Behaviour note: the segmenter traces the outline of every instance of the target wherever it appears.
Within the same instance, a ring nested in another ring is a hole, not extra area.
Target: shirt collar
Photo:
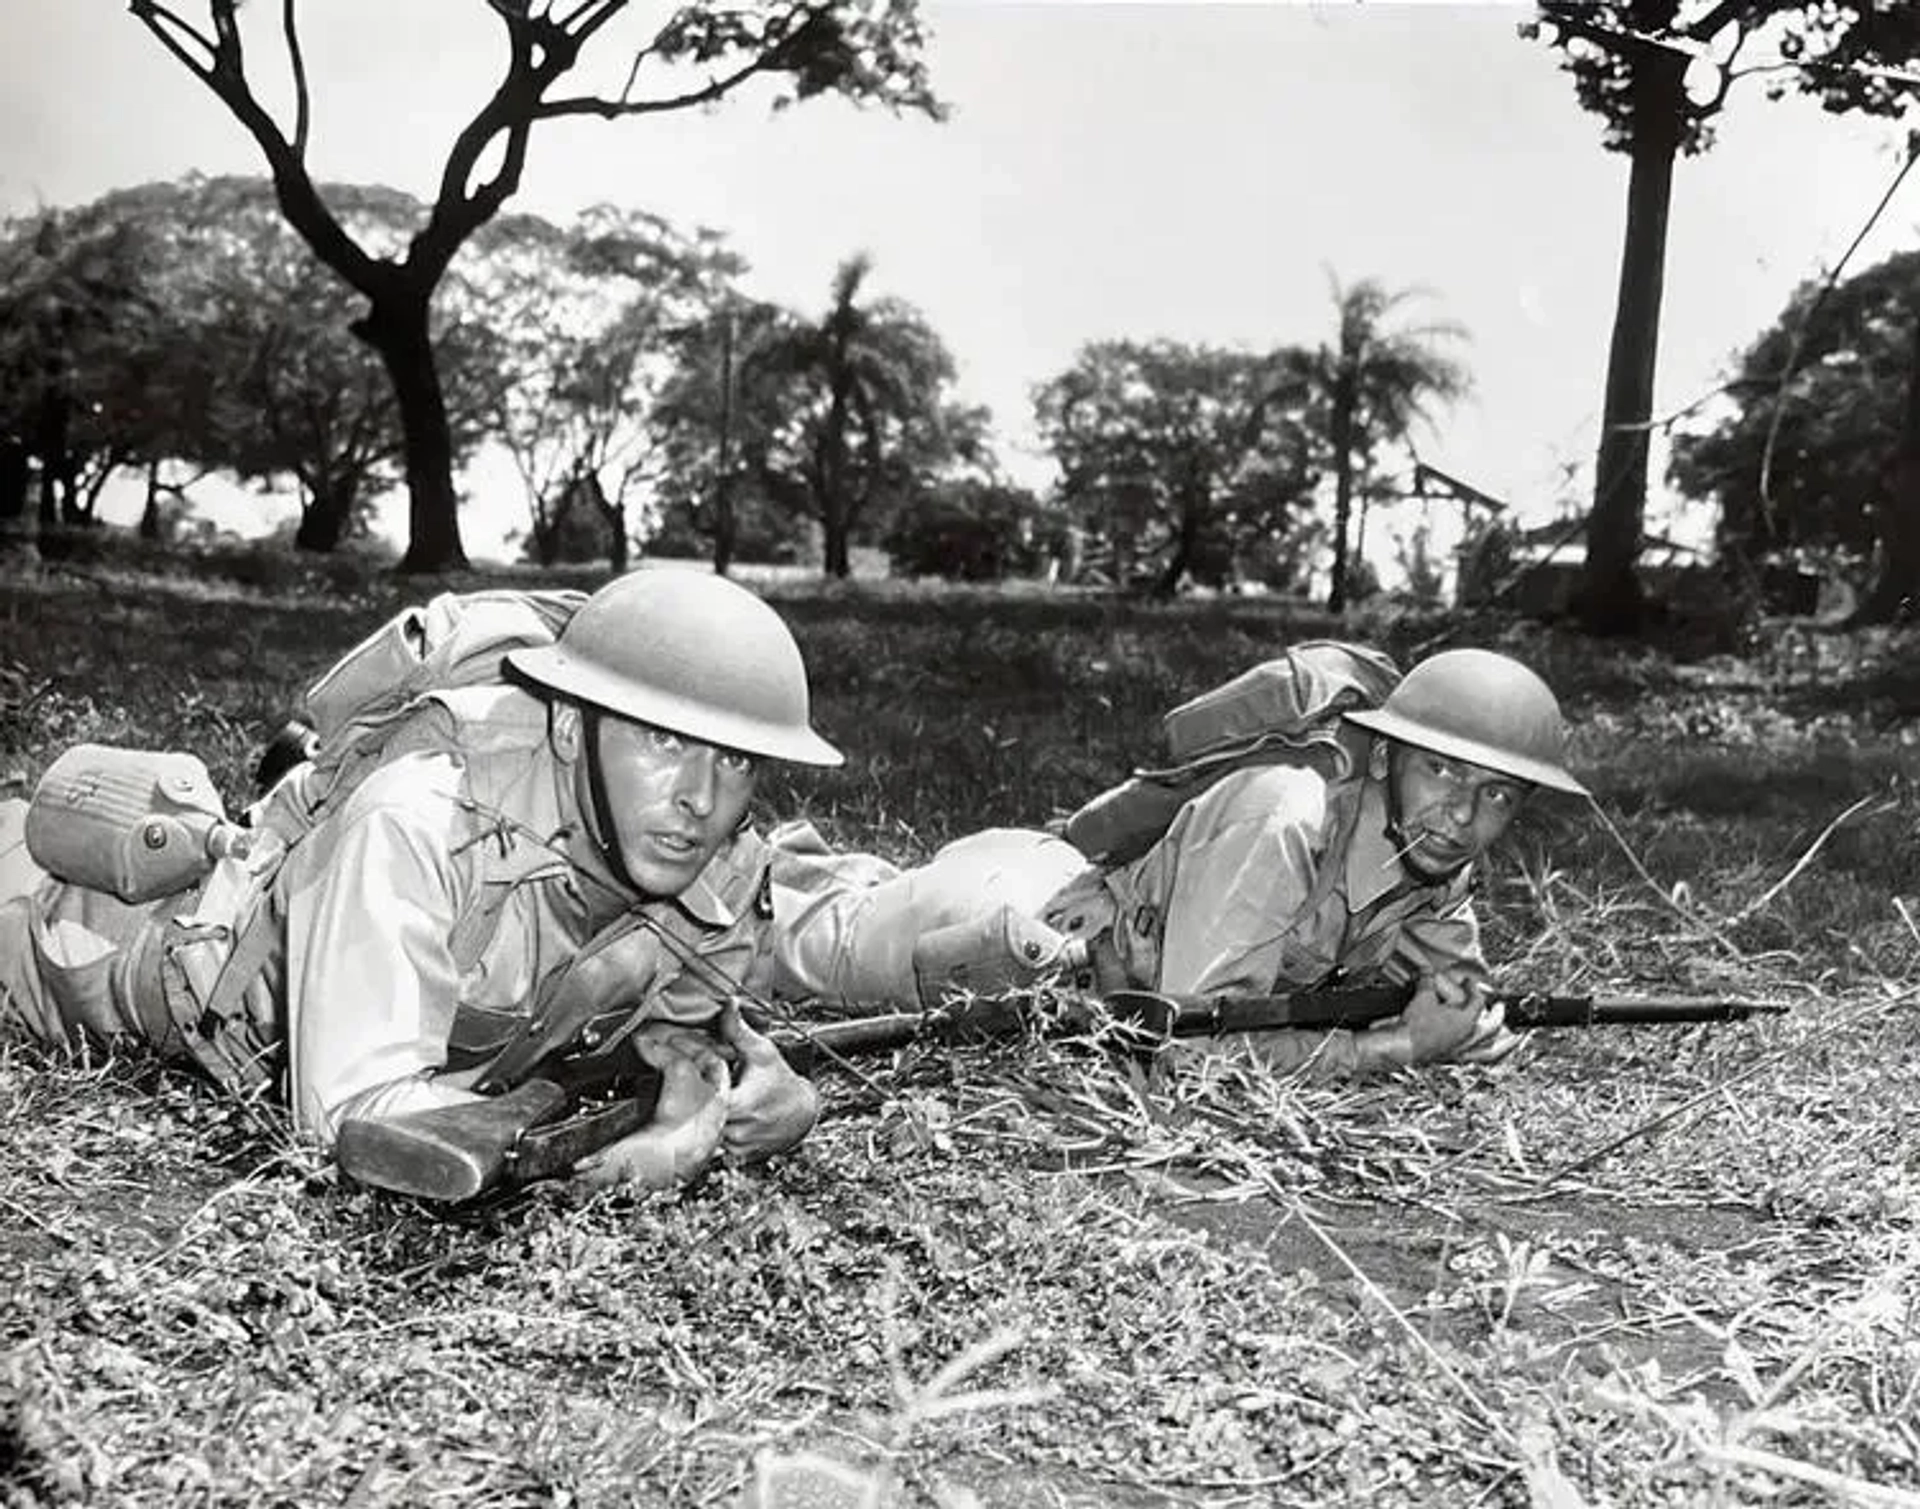
[[[674,902],[693,919],[709,927],[724,928],[737,924],[754,905],[767,867],[768,857],[764,842],[751,829],[743,828],[724,846]]]

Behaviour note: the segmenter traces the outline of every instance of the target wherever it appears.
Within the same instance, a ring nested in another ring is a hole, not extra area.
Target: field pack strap
[[[249,1094],[273,1087],[284,1044],[277,1013],[253,1008],[262,1001],[261,993],[250,989],[260,979],[276,936],[268,906],[260,906],[236,939],[229,926],[176,917],[168,920],[162,933],[158,971],[161,994],[185,1052],[226,1089]]]

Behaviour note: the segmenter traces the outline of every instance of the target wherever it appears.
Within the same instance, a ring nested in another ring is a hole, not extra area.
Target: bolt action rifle
[[[579,1159],[637,1130],[652,1116],[659,1075],[631,1050],[630,1035],[644,1023],[642,1010],[601,1013],[568,1023],[564,987],[559,1001],[497,1051],[474,1085],[485,1099],[382,1119],[348,1120],[340,1129],[336,1151],[344,1172],[361,1183],[440,1202],[467,1200],[491,1190],[567,1174]],[[1117,990],[1098,1003],[1073,1001],[1057,1019],[1045,1020],[1023,999],[1007,995],[958,998],[922,1011],[773,1025],[755,1008],[744,1013],[757,1030],[767,1031],[791,1065],[804,1074],[827,1062],[924,1043],[957,1043],[1005,1038],[1033,1031],[1088,1034],[1135,1052],[1149,1053],[1166,1041],[1281,1029],[1356,1029],[1400,1013],[1410,1000],[1411,986],[1338,985],[1288,994],[1181,996],[1143,990]],[[1667,1025],[1729,1021],[1787,1012],[1783,1005],[1729,999],[1493,992],[1511,1028],[1532,1030],[1635,1024]]]

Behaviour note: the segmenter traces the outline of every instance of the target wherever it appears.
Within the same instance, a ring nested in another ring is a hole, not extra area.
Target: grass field
[[[1597,807],[1533,808],[1484,880],[1491,949],[1508,983],[1739,994],[1793,1005],[1791,1017],[1719,1027],[1538,1034],[1497,1069],[1442,1068],[1363,1086],[1283,1082],[1219,1057],[1143,1079],[1073,1045],[1034,1042],[926,1053],[821,1078],[829,1114],[800,1152],[767,1169],[723,1170],[683,1196],[590,1196],[547,1186],[456,1216],[345,1186],[275,1118],[135,1059],[76,1064],[0,1047],[0,1497],[9,1505],[773,1505],[1920,1505],[1916,997],[1920,995],[1920,634],[1827,635],[1775,624],[1745,653],[1702,657],[1487,620],[1377,620],[1358,626],[1398,654],[1447,636],[1520,654],[1562,691]],[[814,668],[818,723],[853,756],[843,771],[767,783],[767,817],[811,816],[833,839],[907,860],[984,823],[1041,821],[1151,756],[1158,712],[1290,640],[1331,628],[1248,602],[1148,606],[1027,594],[936,593],[883,585],[776,589]],[[407,598],[400,583],[253,562],[239,580],[109,558],[0,576],[0,795],[25,794],[53,754],[80,738],[197,751],[236,800],[258,745],[326,661]]]

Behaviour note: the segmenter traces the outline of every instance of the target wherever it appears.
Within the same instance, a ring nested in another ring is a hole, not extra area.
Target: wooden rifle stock
[[[344,1173],[359,1183],[442,1203],[468,1200],[495,1188],[566,1175],[580,1159],[638,1130],[652,1118],[661,1083],[659,1072],[630,1055],[615,1057],[578,1056],[557,1061],[511,1089],[465,1102],[390,1117],[349,1119],[339,1129],[334,1150]]]

